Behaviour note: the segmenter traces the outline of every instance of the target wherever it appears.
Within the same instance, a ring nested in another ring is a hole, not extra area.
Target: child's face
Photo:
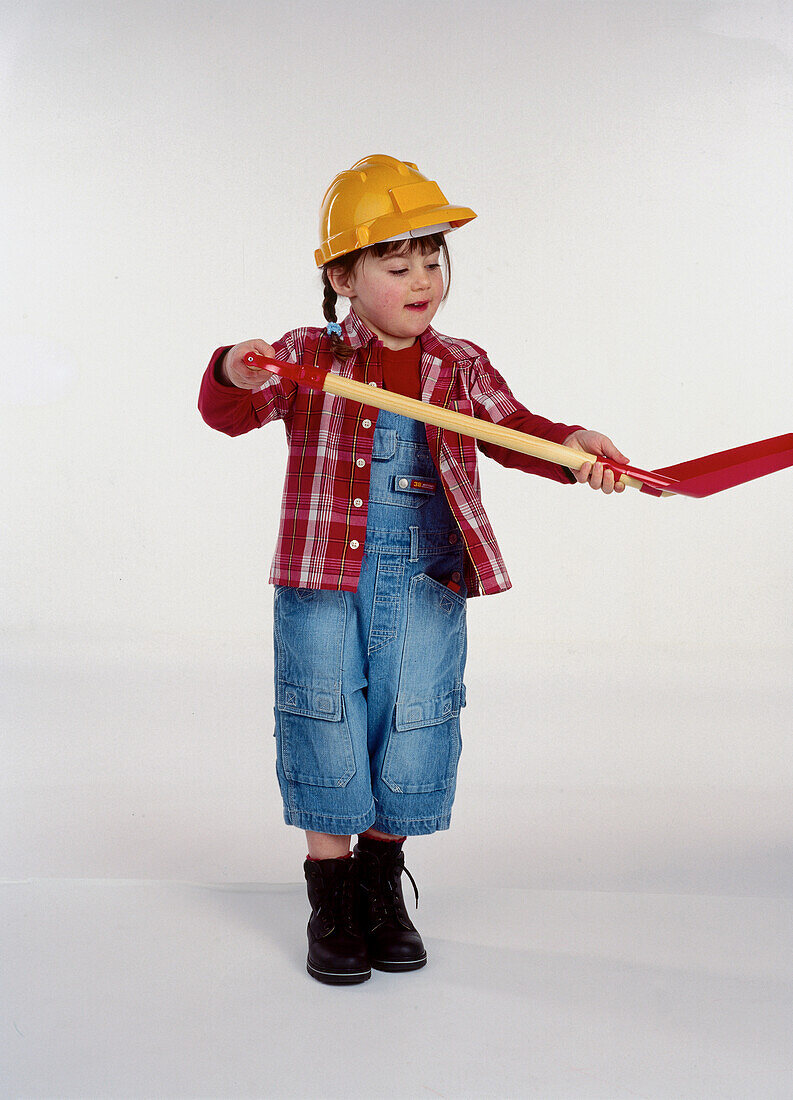
[[[442,272],[439,260],[440,254],[438,250],[424,255],[417,251],[403,255],[395,253],[380,257],[370,252],[366,252],[347,280],[337,280],[331,271],[330,278],[335,290],[349,299],[359,318],[392,350],[399,350],[412,345],[431,322],[440,305],[444,289]]]

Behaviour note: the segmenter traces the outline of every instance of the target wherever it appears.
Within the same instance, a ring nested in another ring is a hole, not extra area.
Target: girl
[[[409,163],[375,154],[334,178],[322,202],[317,264],[322,270],[326,327],[293,329],[272,345],[256,339],[217,350],[204,375],[198,406],[207,424],[234,437],[276,419],[284,420],[289,449],[278,537],[270,578],[274,591],[276,769],[287,823],[306,830],[308,850],[304,868],[311,908],[307,970],[318,981],[337,985],[365,981],[375,969],[401,972],[425,966],[426,950],[405,909],[401,884],[405,837],[449,828],[461,743],[458,714],[465,704],[466,598],[507,590],[511,584],[480,497],[475,441],[404,417],[308,389],[243,361],[251,350],[285,361],[311,362],[353,378],[622,462],[628,461],[606,436],[575,426],[549,422],[520,405],[481,347],[437,333],[430,324],[449,291],[446,234],[476,217],[472,210],[449,204],[438,186]],[[480,441],[479,449],[500,463],[567,483],[578,481],[607,493],[624,489],[599,462],[576,472]],[[348,298],[351,309],[341,325],[336,318],[337,296]]]

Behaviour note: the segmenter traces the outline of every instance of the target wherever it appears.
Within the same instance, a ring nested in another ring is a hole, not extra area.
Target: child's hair
[[[335,268],[345,277],[349,276],[366,251],[372,252],[379,257],[390,255],[409,255],[418,250],[424,255],[440,250],[443,256],[446,273],[444,294],[441,300],[445,301],[449,293],[451,278],[451,269],[448,249],[443,232],[401,241],[377,243],[364,249],[357,249],[324,265],[322,269],[322,278],[324,290],[323,315],[328,322],[337,323],[336,304],[338,297],[332,286],[328,276],[328,269]],[[333,354],[342,360],[346,360],[355,354],[355,350],[336,334],[331,334],[330,338]]]

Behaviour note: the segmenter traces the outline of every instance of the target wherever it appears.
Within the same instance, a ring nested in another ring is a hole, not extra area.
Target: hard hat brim
[[[326,241],[315,252],[316,265],[320,267],[355,250],[392,240],[405,239],[415,231],[432,227],[446,225],[449,229],[437,231],[450,231],[472,221],[477,215],[469,208],[447,205],[383,215],[364,224],[339,234]]]
[[[385,239],[378,243],[382,244],[396,242],[404,240],[414,239],[437,234],[444,234],[453,230],[453,228],[450,223],[442,223],[440,224],[433,224],[417,229],[410,230]]]

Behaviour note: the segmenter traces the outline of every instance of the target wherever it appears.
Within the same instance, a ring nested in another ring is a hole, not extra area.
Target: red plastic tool
[[[248,365],[265,369],[312,389],[332,393],[365,405],[388,409],[457,433],[488,441],[575,469],[587,461],[596,460],[612,470],[625,484],[655,496],[674,494],[702,498],[793,465],[793,432],[653,471],[618,464],[600,456],[591,455],[450,410],[369,386],[310,364],[282,362],[251,351],[245,358]]]
[[[793,434],[789,433],[757,442],[740,446],[654,471],[652,477],[669,479],[669,483],[663,491],[698,498],[709,496],[793,465]],[[652,492],[652,488],[648,486],[645,491]]]

